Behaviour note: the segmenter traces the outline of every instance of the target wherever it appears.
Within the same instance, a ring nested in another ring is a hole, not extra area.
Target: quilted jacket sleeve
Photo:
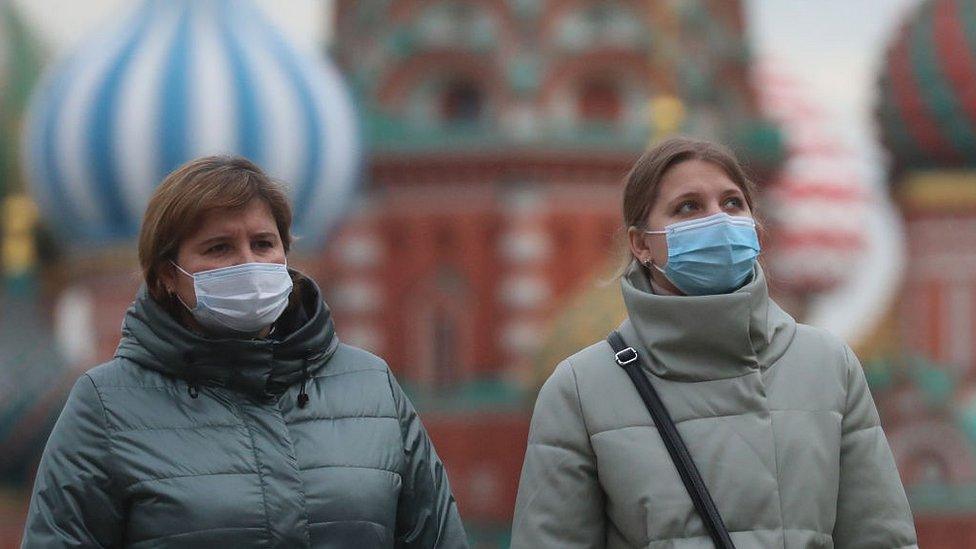
[[[111,547],[120,546],[123,529],[123,517],[119,499],[114,494],[112,478],[108,465],[109,455],[105,413],[93,381],[88,375],[83,375],[76,383],[46,445],[37,473],[30,502],[23,540],[22,548]]]
[[[391,374],[390,382],[400,422],[406,459],[402,474],[403,485],[398,505],[396,531],[396,548],[468,548],[466,536],[450,486],[445,468],[438,457],[418,414]]]
[[[595,458],[584,423],[575,374],[569,362],[563,361],[539,392],[531,423],[527,449],[517,495],[512,542],[513,549],[544,548],[604,548],[606,537],[603,496],[597,477]]]
[[[918,547],[911,511],[892,454],[881,426],[875,405],[867,386],[862,367],[851,350],[846,349],[847,385],[846,408],[842,423],[842,432],[837,516],[833,534],[835,547],[842,549],[885,547],[895,548]]]

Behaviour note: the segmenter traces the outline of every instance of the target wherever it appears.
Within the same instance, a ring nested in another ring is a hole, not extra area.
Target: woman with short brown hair
[[[769,297],[762,267],[757,261],[760,245],[756,229],[754,188],[729,150],[711,143],[677,138],[662,142],[642,155],[626,179],[622,209],[628,238],[628,265],[620,281],[628,318],[610,337],[576,353],[559,364],[537,397],[515,510],[512,548],[736,547],[743,548],[876,548],[917,547],[910,509],[859,362],[847,346],[827,332],[797,323]]]
[[[292,209],[282,191],[255,164],[238,157],[207,157],[188,163],[166,177],[149,202],[139,238],[139,255],[145,282],[123,322],[121,342],[114,360],[90,370],[78,380],[44,451],[35,482],[23,542],[24,547],[466,547],[466,541],[446,474],[414,409],[382,359],[338,341],[329,311],[314,281],[287,267]]]

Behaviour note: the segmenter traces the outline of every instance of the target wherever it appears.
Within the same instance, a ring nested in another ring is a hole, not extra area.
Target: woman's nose
[[[257,262],[253,251],[249,246],[243,248],[241,252],[238,255],[235,265]]]
[[[719,213],[723,212],[721,205],[718,201],[713,203],[709,203],[706,209],[704,217],[710,216]]]

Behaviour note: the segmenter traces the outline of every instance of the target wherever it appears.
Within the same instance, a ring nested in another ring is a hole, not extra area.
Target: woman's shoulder
[[[150,403],[161,398],[165,400],[170,398],[166,395],[179,391],[176,382],[157,372],[143,368],[125,359],[117,357],[92,368],[78,376],[70,392],[62,416],[73,416],[75,423],[89,421],[99,425],[110,432],[124,427],[130,419],[135,419],[152,411]]]
[[[594,384],[601,385],[608,381],[619,368],[614,360],[614,352],[607,341],[601,340],[590,345],[580,350],[561,361],[555,368],[544,385],[549,387],[550,391],[559,388],[565,389],[571,387],[575,392],[580,392],[580,388],[590,386]]]
[[[827,362],[846,367],[853,353],[849,346],[839,337],[825,328],[810,325],[797,322],[795,335],[790,346],[791,353],[802,356],[808,360],[814,359],[818,362]]]
[[[839,409],[843,408],[843,399],[852,378],[860,373],[861,365],[853,351],[841,338],[824,328],[798,323],[795,336],[786,352],[771,370],[783,381],[788,381],[789,393],[796,396],[791,401],[795,402],[802,397],[797,391],[803,388],[817,387],[818,402],[836,401],[829,406]]]
[[[389,367],[384,359],[364,349],[340,342],[332,356],[328,361],[321,375],[328,376],[342,374],[349,374],[375,372],[380,372],[386,375],[389,371]]]
[[[326,385],[333,391],[341,392],[353,388],[364,390],[378,400],[396,399],[398,387],[392,372],[384,359],[367,350],[340,342],[335,351],[321,370],[314,375],[318,382]]]
[[[169,378],[157,371],[142,367],[135,363],[123,357],[116,357],[86,371],[83,375],[88,377],[97,389],[127,389],[156,388],[163,384],[170,382]]]
[[[591,372],[602,372],[609,368],[617,368],[616,364],[614,360],[614,352],[609,343],[605,340],[600,340],[580,350],[566,358],[564,362],[571,366],[578,373],[587,374]]]

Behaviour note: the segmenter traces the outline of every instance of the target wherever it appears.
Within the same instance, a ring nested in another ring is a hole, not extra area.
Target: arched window
[[[622,107],[620,93],[616,85],[612,82],[605,80],[591,80],[585,82],[581,87],[578,98],[578,110],[579,118],[585,122],[612,123],[620,119]]]
[[[468,124],[477,122],[481,117],[483,106],[483,99],[481,91],[475,84],[469,81],[460,80],[449,83],[445,88],[441,98],[441,116],[445,122],[453,124]]]
[[[472,350],[472,320],[470,312],[469,285],[457,270],[444,266],[412,290],[413,295],[410,307],[412,319],[409,324],[411,353],[415,380],[431,388],[449,388],[465,381],[470,377],[470,361]]]
[[[432,362],[431,367],[434,386],[440,388],[449,386],[459,377],[456,371],[459,361],[458,337],[457,330],[458,326],[455,311],[447,310],[450,308],[439,303],[432,312],[431,319],[431,354]]]

